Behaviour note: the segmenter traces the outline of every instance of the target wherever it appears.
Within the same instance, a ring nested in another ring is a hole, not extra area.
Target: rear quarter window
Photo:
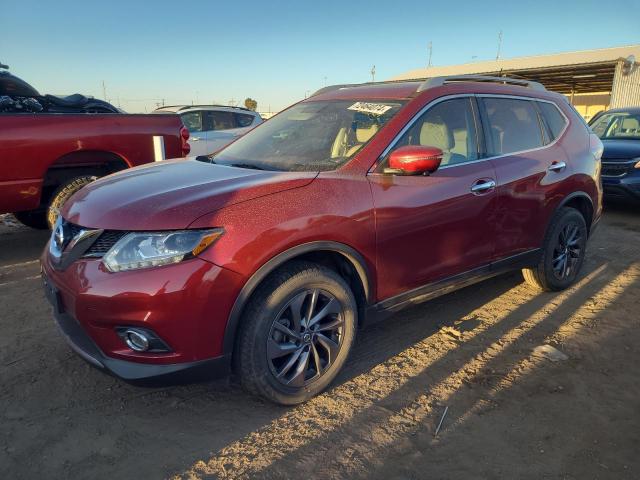
[[[562,115],[557,106],[551,103],[545,102],[537,102],[551,135],[551,141],[555,140],[560,135],[567,124],[566,118]]]
[[[247,114],[234,113],[238,127],[243,128],[241,127],[246,127],[250,126],[253,122],[255,117],[253,115]]]

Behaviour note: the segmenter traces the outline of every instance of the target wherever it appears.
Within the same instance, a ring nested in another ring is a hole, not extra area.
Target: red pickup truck
[[[67,114],[44,113],[34,114],[0,114],[0,213],[13,213],[21,223],[36,228],[48,228],[54,223],[61,206],[69,197],[83,186],[97,178],[128,168],[157,160],[184,156],[189,152],[188,133],[178,115],[116,114]]]

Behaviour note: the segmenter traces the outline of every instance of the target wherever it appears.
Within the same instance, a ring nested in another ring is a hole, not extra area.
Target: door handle
[[[194,136],[190,137],[188,141],[198,141],[202,138],[200,137],[192,137]]]
[[[551,164],[548,168],[548,171],[557,172],[564,170],[566,167],[566,163],[562,161],[560,162],[555,162]]]
[[[482,179],[477,181],[473,184],[471,188],[471,192],[478,195],[490,192],[496,187],[496,182],[491,179]]]

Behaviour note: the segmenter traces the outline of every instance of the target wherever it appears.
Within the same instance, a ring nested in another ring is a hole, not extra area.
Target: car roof
[[[605,110],[607,111],[602,112],[603,114],[610,113],[625,113],[636,114],[640,114],[640,107],[623,107],[625,108],[620,108]]]
[[[415,81],[392,81],[372,83],[340,85],[329,86],[319,90],[305,101],[332,100],[374,99],[381,100],[407,100],[415,97],[425,91],[444,87],[457,93],[470,92],[478,92],[501,93],[511,95],[525,94],[542,98],[556,97],[554,93],[546,90],[543,85],[537,82],[519,78],[485,76],[481,75],[462,75],[458,76],[444,76]]]
[[[174,105],[172,106],[165,106],[157,108],[154,112],[162,113],[162,112],[185,113],[190,111],[199,110],[228,111],[241,111],[241,112],[257,116],[260,115],[256,112],[243,107],[239,107],[220,105]]]
[[[401,82],[388,82],[372,83],[341,85],[337,85],[323,88],[310,97],[314,100],[321,100],[355,98],[398,99],[408,99],[414,95],[422,82],[418,81],[403,81]]]

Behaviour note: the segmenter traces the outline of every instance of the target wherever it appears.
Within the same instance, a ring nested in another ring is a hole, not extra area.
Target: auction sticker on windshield
[[[347,108],[350,110],[381,116],[393,107],[389,105],[376,103],[361,102],[357,102]]]

